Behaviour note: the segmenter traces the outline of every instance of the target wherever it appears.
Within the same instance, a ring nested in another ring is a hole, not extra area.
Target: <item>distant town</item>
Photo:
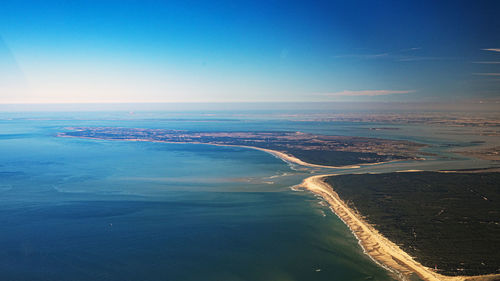
[[[426,145],[407,141],[372,138],[310,134],[299,132],[196,132],[176,130],[104,127],[70,127],[68,132],[59,133],[59,137],[74,137],[110,140],[148,141],[178,143],[196,143],[216,145],[244,146],[277,151],[299,158],[305,162],[318,165],[335,166],[377,163],[398,160],[419,160],[419,150]]]

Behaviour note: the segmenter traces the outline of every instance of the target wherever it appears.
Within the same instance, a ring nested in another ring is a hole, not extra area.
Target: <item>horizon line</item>
[[[4,102],[0,101],[0,105],[75,105],[79,104],[86,105],[109,104],[248,104],[257,103],[261,104],[266,103],[286,103],[291,104],[312,103],[316,103],[320,104],[325,103],[368,103],[379,104],[383,103],[412,104],[439,103],[475,103],[484,104],[488,101],[498,103],[500,102],[500,98],[486,98],[484,99],[463,99],[450,101],[450,100],[409,101],[352,101],[354,100],[346,101],[274,101],[91,101],[47,102]]]

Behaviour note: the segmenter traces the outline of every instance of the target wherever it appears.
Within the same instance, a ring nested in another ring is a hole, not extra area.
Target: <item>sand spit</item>
[[[331,168],[340,169],[338,168],[347,169],[353,169],[360,168],[360,165],[335,166],[331,166],[314,164],[308,163],[303,161],[298,158],[279,151],[261,148],[257,147],[249,146],[238,146],[236,147],[241,147],[254,149],[266,152],[276,157],[277,157],[285,162],[287,162],[303,166],[317,168]],[[231,145],[225,145],[228,146],[233,146]],[[377,164],[379,163],[374,163]]]
[[[332,210],[351,230],[358,240],[365,253],[379,265],[393,272],[404,280],[411,273],[415,273],[424,280],[429,281],[434,281],[438,280],[447,281],[491,281],[500,280],[500,274],[496,274],[476,276],[444,276],[433,271],[433,269],[426,267],[417,262],[410,256],[395,244],[383,236],[374,228],[366,222],[343,202],[333,188],[324,182],[324,177],[331,176],[335,174],[328,174],[326,175],[318,175],[307,178],[299,185],[292,187],[292,190],[300,191],[302,189],[308,190],[322,197],[330,206]],[[386,162],[344,166],[329,166],[313,164],[305,162],[295,157],[279,151],[250,146],[226,145],[220,144],[189,142],[172,142],[156,141],[141,139],[124,139],[121,141],[141,141],[179,144],[184,143],[240,147],[254,149],[266,152],[286,162],[303,166],[317,168],[349,168],[353,169],[371,165],[381,164]],[[106,140],[106,139],[58,134],[57,137],[82,138],[100,140]],[[415,170],[407,170],[402,172],[417,171]],[[394,160],[389,162],[398,161]]]
[[[298,158],[280,151],[262,148],[251,146],[235,145],[225,144],[207,143],[197,142],[177,142],[157,141],[146,139],[120,139],[120,141],[132,141],[155,142],[160,143],[183,144],[199,144],[219,146],[230,147],[239,147],[253,149],[262,151],[270,154],[288,163],[296,164],[302,166],[316,168],[344,169],[354,169],[362,167],[360,166],[380,164],[383,162],[376,163],[372,163],[356,165],[336,166],[321,165],[309,163],[303,161]],[[58,134],[57,137],[76,138],[90,139],[99,140],[110,140],[112,139],[107,139],[91,137],[79,136],[70,136],[63,134]]]
[[[328,202],[332,210],[351,230],[358,240],[365,253],[381,266],[393,272],[404,280],[412,273],[416,274],[422,279],[428,281],[448,280],[459,281],[485,281],[500,280],[500,274],[476,276],[446,276],[436,273],[433,269],[423,266],[415,260],[395,244],[383,236],[372,226],[363,220],[360,215],[349,208],[340,198],[330,185],[324,182],[324,178],[331,175],[316,175],[305,179],[300,186],[301,187],[318,195]]]

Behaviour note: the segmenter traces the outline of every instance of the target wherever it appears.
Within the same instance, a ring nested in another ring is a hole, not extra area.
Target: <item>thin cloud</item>
[[[486,76],[500,76],[500,73],[473,73],[473,75]]]
[[[420,50],[423,48],[419,47],[415,47],[411,48],[401,49],[400,52],[408,52],[413,51]]]
[[[393,52],[389,52],[366,54],[349,54],[332,56],[332,58],[337,59],[353,59],[376,60],[389,60],[401,62],[424,61],[449,60],[454,60],[457,58],[449,57],[437,57],[417,55],[416,56],[415,52],[421,50],[421,47],[413,47],[411,48],[403,49]]]
[[[331,96],[329,97],[344,96],[381,96],[397,94],[407,94],[415,92],[415,90],[369,90],[355,91],[346,90],[339,92],[327,93],[323,93],[320,95]]]
[[[476,61],[474,62],[471,63],[480,64],[500,64],[500,61]]]
[[[480,49],[486,51],[500,52],[500,48],[488,48],[484,49]]]
[[[375,59],[387,57],[389,56],[389,53],[378,53],[376,54],[351,54],[343,55],[333,56],[333,58],[348,58],[365,59]]]
[[[398,57],[399,58],[395,57],[397,61],[403,62],[418,61],[430,61],[449,60],[454,60],[457,58],[449,57],[439,57],[421,56],[400,56]]]

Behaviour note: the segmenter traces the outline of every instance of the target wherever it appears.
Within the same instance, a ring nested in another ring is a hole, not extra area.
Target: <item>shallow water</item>
[[[373,124],[338,122],[307,122],[279,117],[260,117],[227,113],[181,112],[143,112],[132,114],[125,112],[45,112],[41,113],[0,113],[0,280],[393,280],[389,273],[377,265],[364,254],[348,228],[310,193],[290,191],[291,187],[313,173],[385,172],[412,169],[432,170],[483,167],[491,163],[464,158],[448,152],[449,147],[470,145],[470,141],[488,139],[463,130],[415,125],[394,125],[398,130],[368,130]],[[357,169],[310,169],[289,165],[265,152],[243,148],[188,144],[175,144],[59,138],[55,135],[70,126],[110,126],[212,131],[288,130],[337,135],[351,135],[412,140],[430,144],[426,151],[438,154],[428,157],[428,161],[410,161],[368,166]]]
[[[206,130],[261,130],[267,128],[264,121],[209,121],[110,120],[109,113],[75,115],[58,113],[4,115],[0,121],[0,280],[392,280],[389,274],[365,256],[346,226],[310,193],[290,191],[289,187],[299,183],[310,171],[297,170],[271,155],[251,149],[202,145],[107,141],[61,138],[54,136],[66,126],[119,126]],[[269,130],[275,130],[280,121],[275,121]]]

